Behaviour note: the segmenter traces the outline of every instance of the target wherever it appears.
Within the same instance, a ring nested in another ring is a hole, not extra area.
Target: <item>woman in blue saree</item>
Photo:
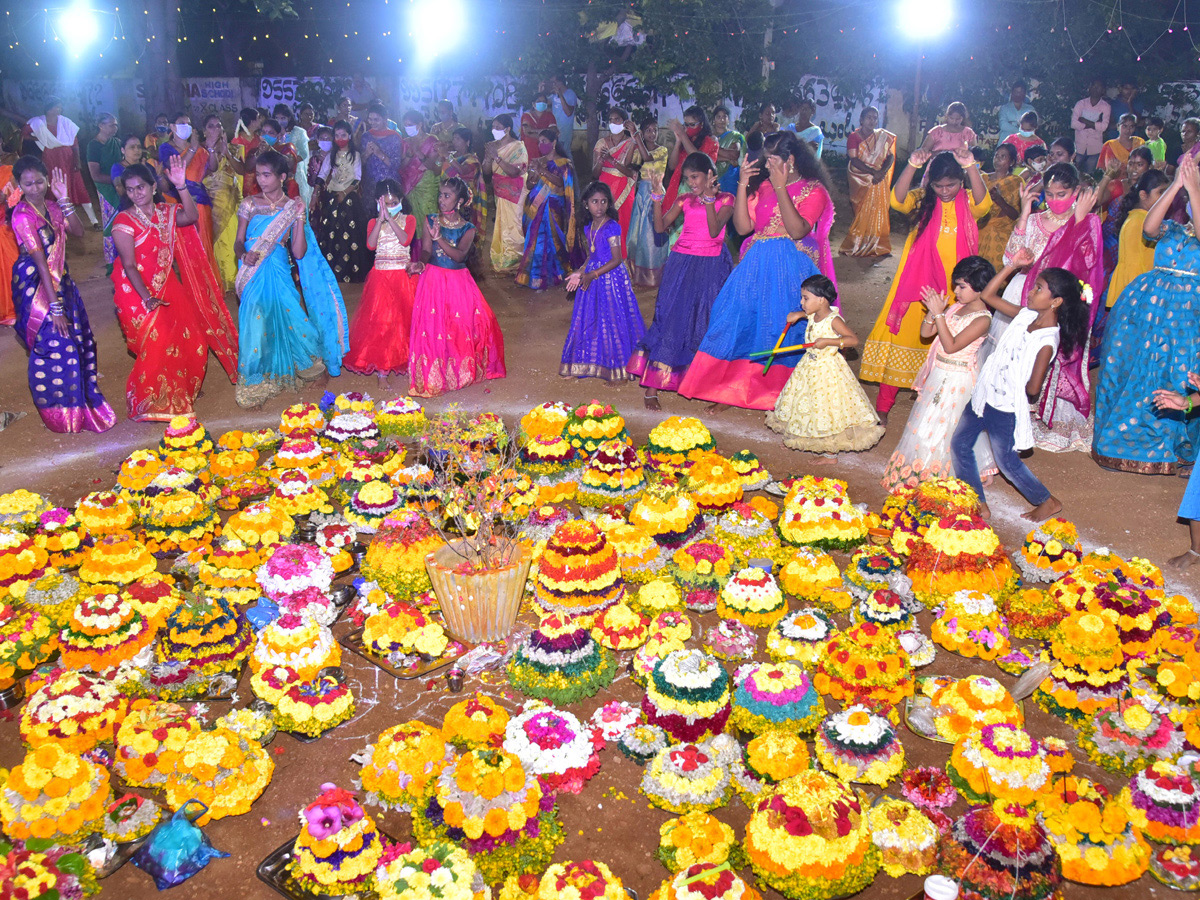
[[[515,282],[540,291],[560,284],[581,261],[576,238],[575,193],[573,167],[568,156],[557,142],[557,129],[544,129],[538,135],[539,156],[530,162],[528,173],[529,188],[524,208],[523,227],[525,236],[524,251]]]
[[[51,180],[43,163],[34,157],[22,157],[13,168],[13,175],[24,196],[12,211],[11,222],[20,253],[11,273],[16,314],[15,328],[18,339],[29,352],[28,381],[34,404],[46,427],[57,433],[104,432],[116,423],[116,414],[99,390],[96,347],[84,305],[66,265],[66,234],[82,239],[84,231],[71,200],[65,174],[57,168]],[[47,202],[51,192],[57,202]]]
[[[349,348],[347,315],[337,280],[317,245],[315,235],[306,220],[303,201],[288,198],[286,188],[288,160],[274,151],[266,151],[255,160],[255,173],[261,194],[244,199],[238,210],[238,232],[235,249],[240,261],[236,289],[240,301],[237,403],[243,407],[256,407],[283,390],[298,390],[303,384],[339,375],[342,358]],[[289,251],[297,263],[304,304],[293,280]]]

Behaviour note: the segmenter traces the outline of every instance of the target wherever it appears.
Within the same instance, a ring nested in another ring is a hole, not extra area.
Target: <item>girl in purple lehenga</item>
[[[566,284],[567,291],[576,291],[571,325],[564,346],[559,375],[566,377],[599,377],[611,382],[631,379],[625,365],[645,333],[645,326],[632,287],[621,249],[621,229],[614,215],[612,191],[603,183],[594,180],[582,193],[583,221],[589,222],[584,230],[584,244],[588,255],[584,267],[570,275]]]
[[[65,174],[57,168],[51,181],[43,164],[34,157],[23,157],[14,167],[14,176],[25,197],[13,210],[11,223],[21,252],[12,272],[17,338],[29,352],[28,380],[34,403],[46,427],[57,433],[105,432],[115,424],[117,416],[98,388],[96,346],[82,299],[67,269],[65,254],[67,233],[82,238],[84,229],[71,203]],[[46,202],[51,191],[58,202]]]

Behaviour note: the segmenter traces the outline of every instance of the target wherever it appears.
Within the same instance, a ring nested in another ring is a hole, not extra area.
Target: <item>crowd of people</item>
[[[103,233],[117,311],[135,365],[125,390],[129,418],[157,422],[193,408],[211,351],[235,384],[238,404],[257,407],[276,393],[349,372],[408,378],[408,392],[426,397],[505,375],[504,337],[477,283],[482,258],[530,290],[565,289],[574,305],[559,374],[641,383],[647,408],[659,409],[659,392],[766,411],[766,424],[819,464],[878,443],[900,390],[919,394],[882,480],[888,491],[952,473],[979,489],[1000,472],[1021,492],[1040,521],[1062,507],[1020,457],[1028,449],[1087,452],[1108,469],[1167,474],[1191,468],[1198,443],[1189,387],[1200,323],[1190,305],[1200,270],[1191,212],[1200,202],[1200,119],[1183,120],[1183,155],[1167,160],[1163,119],[1145,115],[1128,84],[1111,98],[1098,80],[1071,111],[1073,136],[1039,135],[1041,119],[1018,82],[998,112],[1003,138],[985,153],[963,103],[953,102],[896,174],[897,141],[868,106],[847,141],[847,182],[854,215],[838,253],[866,258],[890,255],[893,211],[910,222],[895,277],[862,347],[857,378],[840,352],[860,344],[840,312],[831,233],[834,205],[814,104],[800,97],[762,105],[745,134],[734,130],[729,109],[689,106],[677,122],[612,107],[591,155],[591,182],[579,178],[571,149],[578,98],[557,76],[541,85],[521,118],[497,114],[483,143],[443,100],[432,123],[417,109],[392,120],[383,104],[346,97],[324,123],[311,105],[242,110],[232,138],[214,113],[196,130],[189,115],[159,116],[150,135],[121,135],[115,116],[101,115],[83,156],[99,197],[99,217],[90,204],[78,163],[78,130],[55,101],[27,129],[40,151],[0,173],[11,211],[0,258],[13,267],[12,299],[0,295],[0,314],[28,350],[31,394],[46,426],[56,431],[105,430],[116,417],[98,388],[94,340],[66,263],[66,240],[84,233],[79,210]],[[639,310],[634,286],[658,289],[649,327]],[[341,286],[365,280],[361,304],[348,318]],[[236,324],[223,296],[230,289],[239,297]],[[1185,560],[1200,558],[1200,529]],[[859,382],[880,385],[872,403]]]

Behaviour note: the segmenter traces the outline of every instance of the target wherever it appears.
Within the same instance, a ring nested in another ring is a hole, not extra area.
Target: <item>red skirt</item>
[[[344,358],[342,367],[357,374],[402,374],[408,370],[409,346],[416,278],[402,269],[384,269],[372,268],[366,279],[361,300],[349,324],[350,350]]]
[[[91,198],[87,191],[86,184],[78,167],[75,146],[69,146],[43,150],[41,160],[52,177],[56,169],[61,169],[67,182],[69,200],[75,204],[87,204],[92,202]]]

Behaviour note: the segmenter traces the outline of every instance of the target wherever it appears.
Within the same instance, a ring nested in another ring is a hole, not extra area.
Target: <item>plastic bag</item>
[[[211,859],[230,856],[214,848],[201,830],[192,823],[208,811],[207,806],[196,800],[189,800],[166,821],[157,826],[146,841],[132,857],[133,864],[154,878],[157,888],[162,890],[182,883],[203,869]]]

